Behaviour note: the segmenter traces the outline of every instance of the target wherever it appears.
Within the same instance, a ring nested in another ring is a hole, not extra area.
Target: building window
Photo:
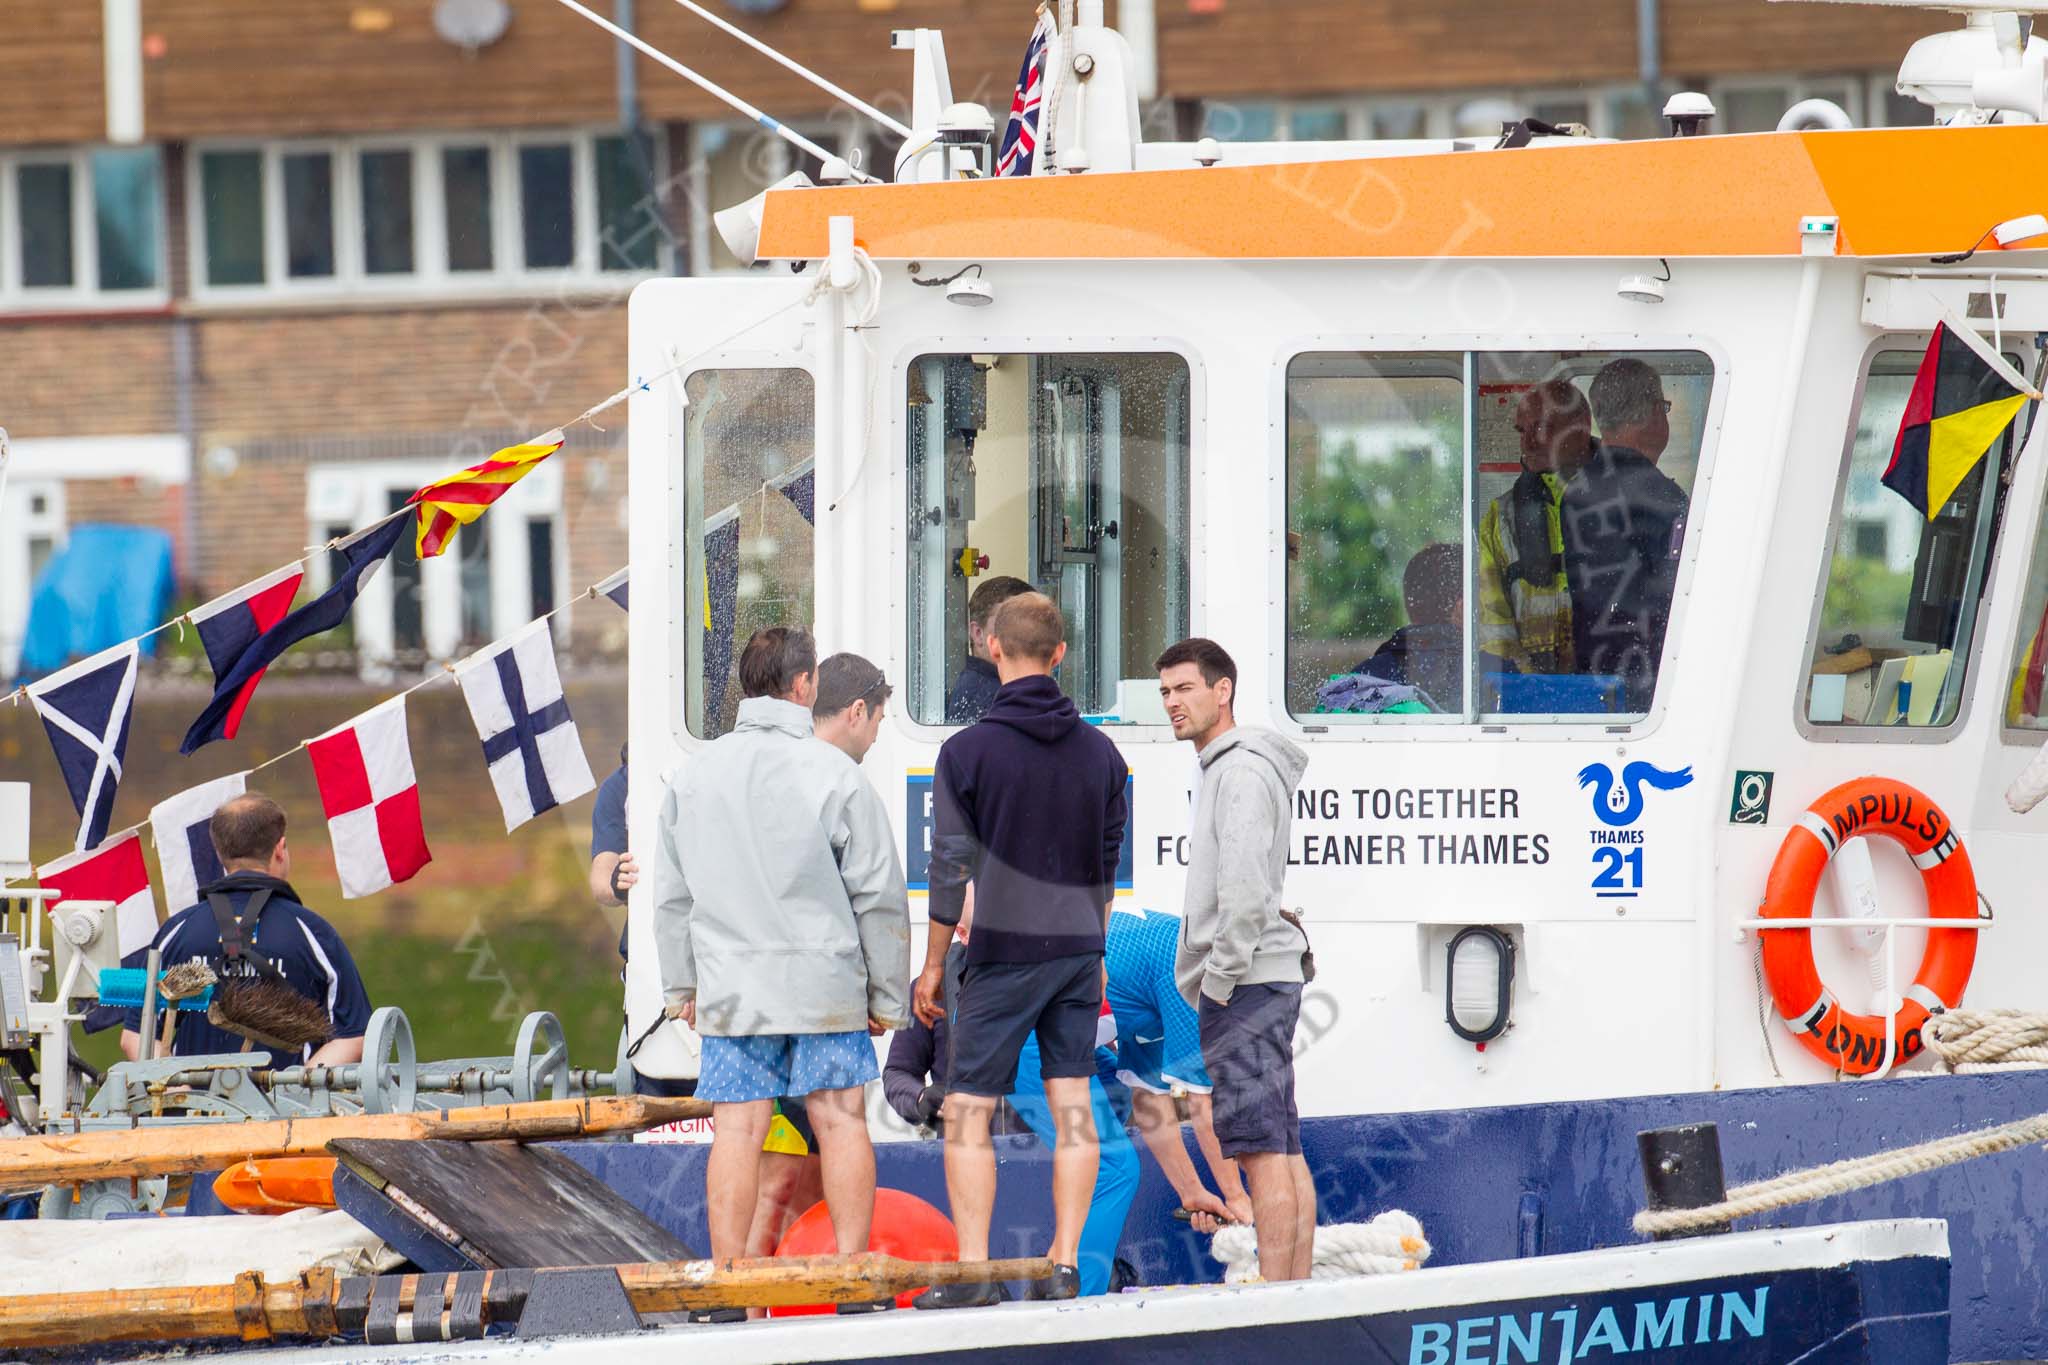
[[[524,246],[524,264],[529,270],[570,268],[575,260],[575,221],[573,151],[567,143],[520,146],[518,154],[521,218]]]
[[[201,201],[204,207],[206,258],[205,278],[211,285],[230,286],[261,284],[265,274],[265,218],[262,187],[262,153],[255,151],[204,152],[200,157]]]
[[[813,468],[815,436],[814,384],[809,372],[798,369],[719,369],[694,372],[686,379],[684,543],[686,547],[683,603],[697,605],[680,613],[672,628],[680,635],[687,669],[677,730],[710,740],[731,730],[740,698],[737,665],[745,643],[755,630],[771,626],[809,625],[814,617],[814,539],[806,481]]]
[[[452,272],[490,272],[494,260],[491,150],[483,145],[444,148],[441,157],[447,268]]]
[[[653,185],[654,178],[645,143],[637,148],[625,137],[604,137],[596,140],[597,203],[599,218],[599,268],[608,271],[651,271],[656,268],[665,231]]]
[[[0,309],[123,305],[153,302],[161,295],[161,159],[156,148],[58,150],[0,154]]]
[[[289,277],[328,279],[336,275],[334,212],[333,157],[329,152],[288,153],[281,158],[286,266]]]
[[[155,148],[98,150],[91,154],[98,281],[102,291],[153,289],[159,284],[159,259],[162,224],[160,157]]]
[[[276,143],[258,147],[200,147],[193,158],[191,235],[197,298],[318,292],[356,284],[416,292],[488,293],[568,276],[598,282],[661,271],[672,258],[660,207],[622,138],[584,133],[473,138],[378,138],[343,144]],[[661,164],[660,139],[651,137],[650,165]]]
[[[21,273],[23,288],[69,289],[75,284],[73,168],[69,162],[20,164],[15,168],[21,247]]]
[[[15,478],[0,490],[0,677],[14,678],[18,667],[33,591],[46,564],[62,544],[66,529],[64,484],[57,478]]]
[[[1152,354],[927,355],[913,362],[907,381],[910,642],[905,707],[916,722],[937,725],[969,722],[970,669],[969,597],[991,575],[1017,578],[1052,597],[1065,616],[1067,651],[1057,679],[1085,716],[1102,723],[1163,723],[1152,662],[1165,647],[1188,634],[1189,368],[1179,356]]]
[[[1297,717],[1430,723],[1637,719],[1650,711],[1670,623],[1713,389],[1712,363],[1696,352],[1329,353],[1298,356],[1288,367],[1285,440],[1288,484],[1286,702]]]
[[[450,549],[435,558],[419,560],[410,526],[394,552],[388,569],[368,579],[351,616],[354,642],[363,665],[376,668],[454,658],[496,640],[565,600],[559,569],[567,560],[556,538],[561,522],[562,483],[559,468],[543,465],[511,487],[477,522],[460,529]],[[355,463],[312,466],[307,475],[306,518],[322,543],[346,536],[403,507],[416,488],[449,472],[443,461],[368,460]],[[330,583],[339,557],[322,555],[312,567],[316,584]],[[534,563],[537,540],[545,545],[543,565]],[[535,591],[539,573],[548,577],[546,594]]]
[[[1902,342],[1898,349],[1880,350],[1870,361],[1834,509],[1835,527],[1804,684],[1802,714],[1812,726],[1945,727],[1960,714],[1978,611],[1986,585],[2003,473],[2013,455],[2015,422],[1931,517],[1882,482],[1925,346]],[[2013,724],[2034,723],[2014,712]]]
[[[409,149],[364,151],[360,158],[360,173],[364,266],[366,275],[412,274],[415,266],[413,177],[415,156]]]

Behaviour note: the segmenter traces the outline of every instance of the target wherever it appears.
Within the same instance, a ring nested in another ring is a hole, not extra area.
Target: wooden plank
[[[0,1348],[97,1346],[119,1342],[238,1338],[249,1342],[285,1336],[329,1336],[335,1328],[335,1306],[350,1285],[326,1272],[312,1272],[295,1282],[267,1284],[254,1272],[245,1272],[233,1284],[126,1291],[0,1297]],[[721,1307],[755,1307],[870,1301],[935,1284],[1046,1279],[1052,1262],[1039,1258],[970,1263],[919,1263],[871,1253],[857,1256],[654,1263],[616,1266],[628,1296],[641,1314]],[[418,1276],[402,1280],[401,1308],[417,1293]],[[486,1271],[486,1302],[490,1278],[524,1271]]]
[[[452,1231],[466,1253],[486,1267],[584,1266],[692,1259],[694,1251],[577,1163],[553,1152],[504,1142],[398,1141],[377,1139],[339,1139],[331,1145],[336,1155],[365,1180],[379,1188],[408,1217],[415,1207],[433,1221],[424,1224],[444,1240]]]
[[[638,1131],[682,1119],[708,1116],[708,1102],[633,1095],[395,1114],[147,1127],[0,1139],[0,1190],[26,1190],[46,1185],[188,1173],[218,1169],[252,1158],[325,1154],[328,1142],[346,1138],[497,1140],[533,1141]]]

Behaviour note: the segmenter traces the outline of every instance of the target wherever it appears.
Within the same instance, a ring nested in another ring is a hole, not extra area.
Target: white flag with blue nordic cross
[[[158,855],[167,913],[173,914],[199,904],[199,889],[219,879],[225,873],[210,835],[211,816],[223,803],[246,792],[248,772],[237,772],[188,789],[154,806],[150,813],[151,838]]]
[[[81,817],[74,850],[82,852],[98,845],[108,833],[132,718],[138,659],[138,641],[130,640],[70,665],[28,687],[27,693],[45,727],[69,793]]]
[[[593,790],[596,784],[562,690],[548,621],[541,619],[458,664],[458,675],[468,707],[478,730],[490,774],[510,832],[541,813]]]

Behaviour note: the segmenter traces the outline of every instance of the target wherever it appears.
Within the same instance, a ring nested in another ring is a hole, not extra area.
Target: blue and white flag
[[[1048,56],[1056,28],[1049,8],[1041,6],[1022,64],[1001,143],[995,173],[1000,177],[1032,175],[1038,146],[1049,71]]]
[[[543,618],[456,665],[465,700],[479,732],[492,781],[510,831],[558,805],[593,790],[596,785],[565,698],[556,665],[549,623]]]
[[[593,591],[607,598],[622,610],[630,611],[629,602],[629,568],[621,568],[595,585]]]
[[[248,773],[240,771],[186,790],[158,804],[149,812],[152,840],[158,856],[167,912],[173,914],[199,903],[199,888],[216,881],[225,873],[210,835],[210,818],[223,803],[246,792]]]
[[[71,665],[28,687],[28,694],[45,727],[67,787],[81,819],[74,849],[81,852],[96,847],[108,833],[131,723],[138,662],[138,641],[130,640]]]

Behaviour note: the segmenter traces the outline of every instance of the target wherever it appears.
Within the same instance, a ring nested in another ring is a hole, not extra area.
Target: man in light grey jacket
[[[840,1252],[867,1250],[876,1174],[863,1106],[863,1085],[879,1076],[871,1036],[908,1025],[909,925],[905,882],[885,807],[846,753],[812,735],[817,651],[807,630],[777,628],[755,632],[738,667],[743,696],[734,730],[690,757],[671,780],[658,825],[654,927],[668,1014],[692,1025],[704,1038],[697,1095],[714,1103],[715,1138],[707,1169],[707,1210],[713,1258],[743,1256],[756,1201],[761,1150],[777,1097],[804,1096],[820,1150],[825,1195]]]
[[[1214,1128],[1223,1156],[1237,1160],[1250,1190],[1262,1278],[1272,1281],[1310,1277],[1317,1199],[1302,1151],[1293,1069],[1293,1042],[1308,965],[1306,933],[1282,905],[1295,788],[1307,766],[1306,753],[1273,731],[1237,726],[1233,715],[1237,670],[1228,653],[1211,640],[1192,638],[1170,647],[1158,660],[1162,699],[1176,737],[1194,742],[1202,773],[1194,807],[1182,933],[1174,968],[1179,991],[1197,1010],[1201,1053],[1211,1081]]]

